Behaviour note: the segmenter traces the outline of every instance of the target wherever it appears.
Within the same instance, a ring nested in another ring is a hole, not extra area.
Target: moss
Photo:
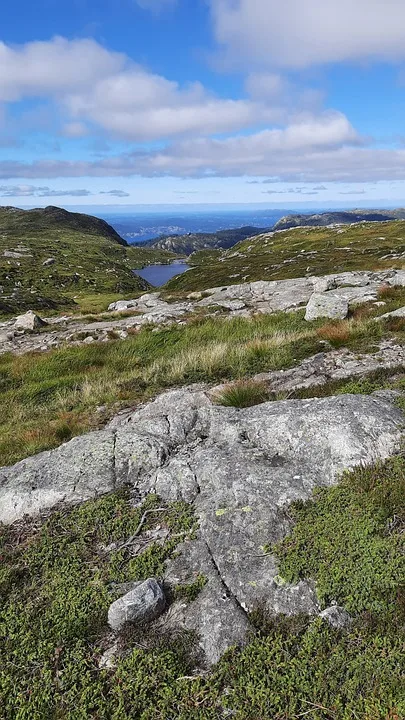
[[[96,670],[97,644],[105,633],[107,608],[116,595],[112,589],[118,583],[162,575],[165,561],[174,551],[179,539],[170,538],[163,543],[153,542],[139,555],[133,557],[129,548],[106,551],[105,545],[121,543],[134,533],[145,510],[153,510],[159,502],[155,496],[149,496],[141,508],[133,508],[127,492],[120,492],[72,509],[55,512],[38,529],[35,521],[1,529],[0,551],[2,556],[0,579],[1,610],[0,615],[0,718],[14,718],[88,717],[82,713],[75,715],[76,694],[87,693],[88,711],[104,700],[99,674]],[[175,534],[192,532],[195,522],[190,508],[177,502],[158,516],[160,524],[164,523]],[[152,511],[148,516],[144,530],[157,523]],[[71,715],[64,715],[66,707]]]
[[[175,586],[173,593],[173,600],[184,600],[188,602],[191,602],[197,598],[199,594],[206,584],[207,580],[205,576],[200,573],[196,578],[194,582],[187,584],[179,585]]]
[[[399,612],[398,599],[402,594],[405,584],[404,526],[405,522],[405,458],[397,457],[384,464],[368,468],[360,468],[344,477],[339,486],[329,489],[321,489],[316,492],[314,500],[296,503],[289,511],[296,523],[291,535],[275,547],[280,560],[280,573],[285,580],[292,582],[305,578],[315,579],[319,600],[325,606],[335,601],[343,605],[352,613],[359,613],[366,610],[396,618]]]

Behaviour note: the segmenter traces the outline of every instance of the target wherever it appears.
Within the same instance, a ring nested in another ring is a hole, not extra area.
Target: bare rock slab
[[[324,292],[320,293],[313,293],[306,308],[305,320],[310,321],[320,318],[344,319],[348,316],[349,308],[348,302],[345,298],[337,296],[332,292]]]
[[[161,586],[156,579],[150,578],[144,582],[138,583],[135,588],[113,603],[112,603],[108,611],[108,622],[110,626],[115,632],[119,632],[126,623],[146,623],[156,619],[161,615],[165,608],[166,602],[165,596]]]

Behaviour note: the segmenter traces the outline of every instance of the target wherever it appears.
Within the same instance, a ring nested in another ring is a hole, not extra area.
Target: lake
[[[177,275],[181,274],[188,270],[190,266],[184,263],[177,262],[165,265],[153,265],[140,269],[133,270],[134,272],[155,287],[159,287],[162,286],[172,278]]]

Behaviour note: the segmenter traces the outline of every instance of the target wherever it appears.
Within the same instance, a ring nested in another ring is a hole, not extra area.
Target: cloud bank
[[[227,61],[238,64],[246,62],[246,58],[258,65],[275,68],[303,68],[328,63],[377,59],[385,61],[396,61],[405,58],[405,5],[403,0],[307,0],[217,0],[210,0],[210,4],[216,39],[223,50]]]

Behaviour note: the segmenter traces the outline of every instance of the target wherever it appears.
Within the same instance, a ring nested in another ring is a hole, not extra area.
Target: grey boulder
[[[14,324],[14,328],[17,330],[23,330],[32,331],[37,329],[46,325],[47,323],[43,320],[36,314],[30,310],[24,314],[17,317]]]
[[[323,292],[321,293],[313,293],[309,300],[306,309],[305,320],[310,321],[320,318],[340,319],[344,319],[348,316],[349,308],[348,301],[344,298],[338,296],[331,292]]]
[[[166,605],[166,601],[164,593],[160,584],[154,579],[149,579],[144,582],[138,583],[133,589],[110,605],[108,612],[108,623],[113,630],[118,633],[126,623],[146,623],[156,619],[163,613]]]
[[[166,502],[182,500],[193,504],[199,525],[195,538],[184,541],[165,568],[164,579],[170,587],[194,582],[200,573],[208,580],[193,603],[176,605],[169,614],[172,621],[197,633],[208,662],[212,663],[231,645],[243,643],[249,633],[249,613],[259,605],[270,613],[296,614],[303,612],[317,616],[320,610],[314,587],[309,581],[289,586],[280,576],[276,557],[266,549],[284,537],[292,529],[288,505],[295,500],[307,500],[316,486],[332,486],[344,470],[386,458],[400,450],[404,424],[404,414],[387,399],[357,395],[271,402],[240,410],[212,405],[206,394],[196,387],[167,392],[137,411],[119,416],[104,430],[77,438],[63,446],[0,471],[0,521],[12,522],[26,513],[33,515],[62,501],[77,502],[126,485],[130,486],[138,499],[155,492]],[[115,628],[124,622],[155,617],[163,608],[160,590],[148,588],[147,594],[135,587],[110,610],[111,622]]]

